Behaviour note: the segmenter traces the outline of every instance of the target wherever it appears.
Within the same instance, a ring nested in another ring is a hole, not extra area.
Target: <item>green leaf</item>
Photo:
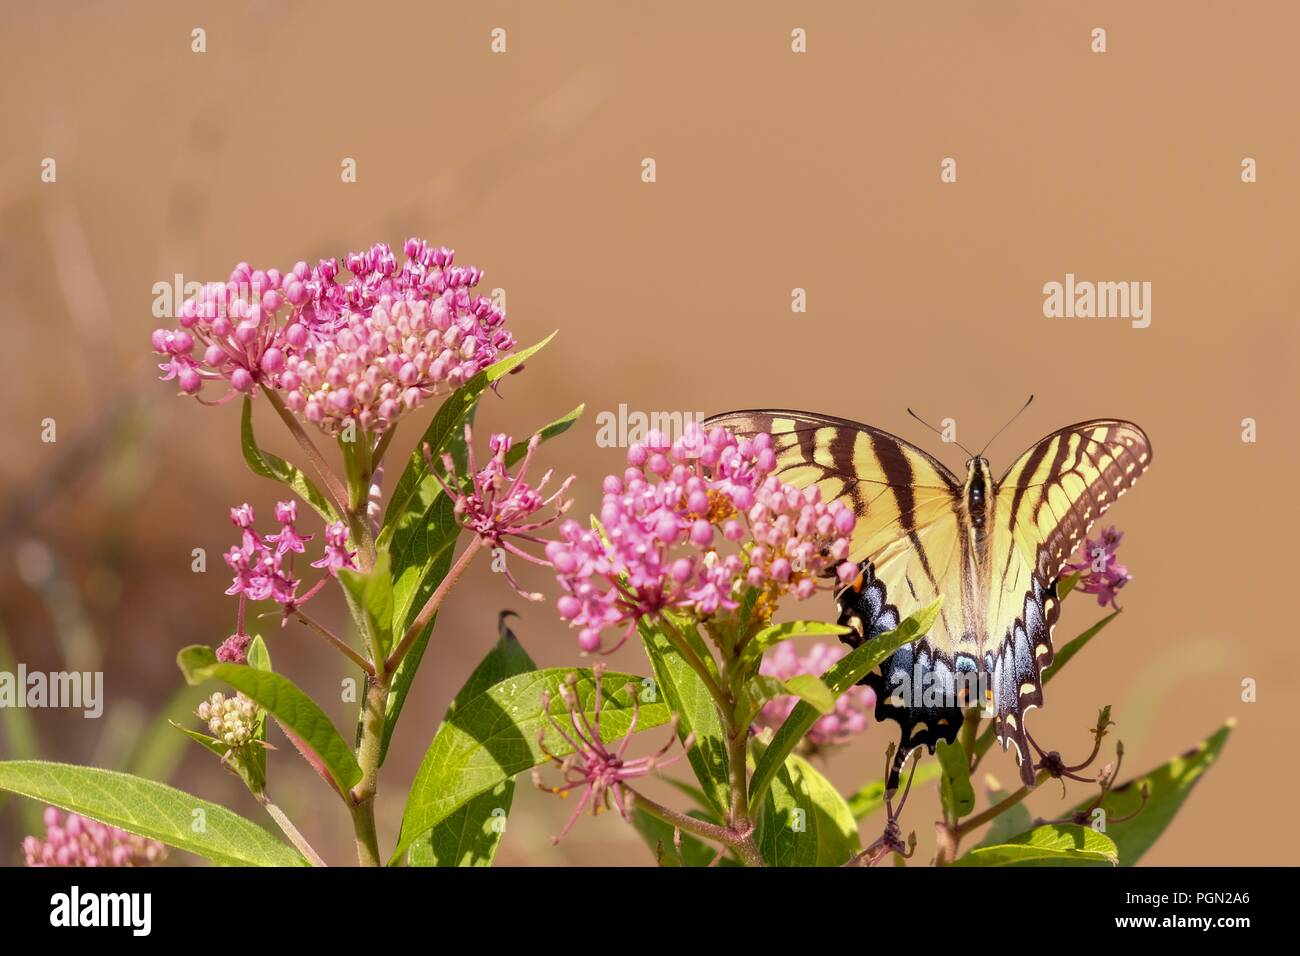
[[[1069,824],[1045,824],[1000,844],[976,847],[954,862],[954,866],[998,867],[1044,861],[1075,863],[1103,862],[1113,865],[1117,864],[1117,848],[1109,837],[1090,828]]]
[[[693,733],[694,739],[688,759],[712,810],[720,814],[725,813],[730,800],[729,768],[727,738],[717,706],[705,683],[661,629],[662,625],[653,625],[643,619],[637,627],[654,672],[656,687],[666,700],[668,706],[679,718],[678,733],[681,740]],[[698,659],[707,664],[713,659],[693,626],[677,629]]]
[[[250,469],[259,476],[280,482],[293,490],[299,498],[311,507],[328,522],[336,522],[341,519],[333,504],[305,474],[300,468],[273,454],[260,449],[255,440],[252,423],[252,406],[251,397],[246,396],[244,400],[241,425],[241,443],[244,458]]]
[[[925,608],[919,610],[900,623],[894,630],[877,636],[857,647],[822,675],[823,680],[837,698],[876,668],[898,648],[917,639],[927,633],[938,615],[942,600],[941,596]],[[776,771],[819,717],[817,710],[801,700],[778,730],[771,744],[758,760],[751,784],[751,814],[755,811]]]
[[[885,779],[879,779],[866,784],[850,797],[848,801],[855,819],[860,820],[884,807]],[[942,769],[938,761],[926,761],[917,765],[912,780],[913,789],[941,776]]]
[[[791,754],[775,777],[765,797],[764,811],[758,820],[756,840],[766,862],[772,866],[840,866],[860,849],[856,822],[846,801],[821,773],[801,757]]]
[[[193,685],[210,678],[221,680],[242,692],[268,711],[293,739],[309,748],[308,760],[315,757],[339,791],[344,793],[361,779],[361,770],[350,748],[318,705],[292,682],[281,675],[240,664],[218,662],[211,648],[195,644],[180,651],[176,660],[188,683]]]
[[[805,701],[822,715],[830,714],[835,708],[836,696],[821,678],[811,674],[799,674],[785,680],[784,685],[787,691]]]
[[[256,824],[220,806],[160,783],[118,772],[66,764],[32,761],[0,761],[0,789],[7,790],[173,846],[225,865],[304,866],[307,862],[294,850]]]
[[[261,671],[269,672],[273,670],[269,650],[260,634],[255,636],[249,644],[245,655],[248,666]]]
[[[256,635],[247,648],[246,659],[249,666],[258,671],[269,672],[273,670],[269,651],[261,635]],[[265,747],[254,745],[249,751],[249,758],[252,763],[252,770],[250,788],[255,793],[260,792],[256,782],[261,781],[264,788],[266,778],[267,751]],[[258,712],[253,740],[261,742],[266,742],[266,723],[267,711],[263,709]]]
[[[1041,675],[1041,681],[1044,686],[1055,677],[1069,660],[1081,650],[1106,626],[1122,612],[1116,610],[1104,617],[1066,644],[1055,653],[1052,665],[1044,669]],[[990,723],[980,735],[974,747],[975,757],[980,758],[986,753],[996,740],[996,729],[994,723]]]
[[[401,517],[387,546],[391,561],[394,605],[393,616],[395,634],[404,635],[450,569],[461,528],[455,518],[453,501],[445,495],[436,481],[430,479],[420,486],[407,511]],[[386,717],[380,761],[382,767],[395,728],[437,621],[437,613],[409,647],[394,673],[387,701]],[[463,469],[466,461],[466,448],[463,435],[457,435],[447,444],[458,468]]]
[[[506,678],[454,709],[431,743],[411,787],[403,817],[401,833],[392,861],[399,860],[413,842],[473,799],[519,773],[547,761],[545,749],[560,758],[572,751],[547,718],[547,712],[572,735],[567,708],[559,693],[561,684],[571,673],[578,677],[573,689],[580,712],[590,721],[594,714],[595,682],[591,671],[557,667]],[[629,674],[607,672],[601,684],[603,703],[600,713],[600,737],[605,743],[622,738],[631,730],[633,713],[637,711],[636,733],[666,724],[671,716],[667,703],[635,701],[625,688],[632,683],[634,692],[642,692],[643,679]],[[549,708],[543,711],[543,695],[549,696]],[[537,738],[544,731],[542,744]]]
[[[384,657],[391,651],[393,644],[394,597],[392,582],[390,556],[387,551],[381,551],[371,570],[366,572],[345,568],[340,569],[337,575],[354,618],[363,625],[370,647],[377,650],[378,656]]]
[[[515,780],[507,780],[469,800],[412,843],[407,855],[408,865],[414,867],[491,867],[504,832],[515,789]]]
[[[566,414],[544,426],[536,432],[543,443],[567,431],[581,416],[585,408],[585,403],[577,406]],[[511,468],[526,456],[531,435],[529,440],[514,444],[506,454],[506,465]]]
[[[949,743],[941,739],[936,748],[937,759],[942,769],[942,775],[940,779],[940,795],[947,819],[956,820],[970,813],[974,807],[975,797],[969,774],[969,760],[959,741]]]
[[[1068,594],[1074,589],[1082,578],[1083,572],[1079,571],[1072,574],[1058,581],[1057,590],[1058,601],[1063,601]]]
[[[1022,801],[1013,805],[995,818],[983,838],[976,846],[984,847],[1005,843],[1017,835],[1029,831],[1032,827],[1031,816],[1026,804]],[[987,800],[990,807],[995,806],[1009,795],[992,775],[986,775]]]
[[[777,697],[787,694],[784,682],[773,676],[759,674],[750,678],[741,688],[735,705],[734,726],[747,726],[752,723],[767,702]]]
[[[514,779],[506,779],[463,804],[413,843],[407,860],[413,866],[491,866],[511,807],[515,785]],[[499,624],[500,636],[496,644],[475,669],[452,701],[435,737],[443,732],[455,715],[503,680],[534,671],[536,666],[512,632],[506,627],[504,614]]]
[[[423,486],[436,481],[430,474],[422,452],[423,445],[427,443],[435,460],[448,449],[450,440],[463,436],[463,426],[483,391],[519,366],[549,343],[556,333],[549,336],[535,345],[501,359],[473,377],[449,396],[440,407],[419,441],[415,445],[389,501],[378,543],[385,544]]]
[[[815,621],[792,621],[765,627],[746,643],[742,651],[742,658],[756,664],[766,651],[777,644],[795,637],[812,636],[836,636],[848,633],[851,629],[840,625]]]
[[[1166,829],[1187,798],[1192,788],[1221,752],[1235,724],[1235,720],[1228,720],[1216,732],[1196,746],[1161,765],[1112,789],[1102,801],[1105,833],[1117,846],[1121,866],[1131,866],[1137,863]],[[1142,809],[1141,789],[1144,783],[1149,789],[1149,799]],[[1080,814],[1093,803],[1089,799],[1073,809]],[[1136,813],[1131,819],[1122,819]]]
[[[169,726],[179,731],[184,735],[219,757],[224,758],[231,748],[225,742],[175,721],[169,721]]]

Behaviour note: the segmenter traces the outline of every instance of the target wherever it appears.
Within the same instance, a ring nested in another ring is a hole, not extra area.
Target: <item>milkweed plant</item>
[[[1168,763],[1120,784],[1123,745],[1098,769],[1112,723],[1104,707],[1074,762],[1053,751],[1036,754],[1037,782],[1076,780],[1092,790],[1051,819],[1032,819],[1023,802],[1029,788],[1006,793],[982,765],[996,738],[989,715],[969,710],[959,740],[913,755],[899,793],[886,792],[884,777],[842,794],[818,768],[825,755],[851,745],[871,764],[894,757],[863,677],[931,626],[937,603],[853,650],[839,643],[830,595],[859,572],[848,559],[857,516],[845,506],[780,481],[770,438],[692,427],[673,439],[653,431],[627,450],[624,468],[603,478],[600,512],[584,522],[570,515],[570,479],[543,469],[541,446],[577,421],[581,405],[518,442],[500,433],[481,442],[472,420],[488,389],[509,398],[519,375],[550,339],[520,350],[501,310],[476,291],[482,271],[456,264],[451,250],[411,238],[402,263],[387,245],[283,272],[238,265],[226,281],[207,284],[179,310],[176,327],[152,333],[163,379],[203,406],[240,402],[242,455],[253,475],[279,483],[284,497],[265,515],[233,494],[228,552],[230,618],[208,645],[185,647],[176,658],[185,681],[224,689],[195,692],[192,715],[175,728],[211,753],[213,769],[237,774],[279,831],[157,781],[105,769],[35,761],[0,761],[0,787],[46,803],[45,833],[28,836],[20,850],[30,866],[126,866],[160,864],[171,846],[222,864],[323,865],[326,861],[271,797],[276,763],[301,755],[348,816],[361,865],[490,865],[505,835],[514,790],[521,775],[572,804],[557,842],[586,816],[612,810],[644,838],[646,859],[665,866],[864,865],[915,860],[916,830],[902,819],[911,789],[937,784],[942,808],[933,863],[980,866],[1045,861],[1100,865],[1134,864],[1161,833],[1226,740],[1228,726]],[[395,843],[381,843],[374,806],[386,758],[422,661],[438,650],[437,613],[453,588],[488,562],[514,596],[550,604],[591,666],[538,669],[501,612],[497,642],[456,694],[411,781]],[[316,638],[363,687],[352,740],[271,658],[290,628]],[[1117,617],[1116,594],[1130,579],[1115,557],[1121,534],[1111,529],[1086,542],[1057,585],[1059,594],[1090,593],[1109,612],[1059,649],[1047,681]],[[299,448],[294,462],[264,451],[254,433],[255,414],[282,424]],[[551,595],[527,592],[509,569],[514,560],[550,567],[556,584]],[[332,630],[315,605],[325,590],[341,591],[352,618],[347,632]],[[601,658],[632,641],[646,652],[643,673],[615,673]],[[677,797],[671,806],[645,792],[654,775]],[[277,724],[289,747],[268,744],[268,723]]]

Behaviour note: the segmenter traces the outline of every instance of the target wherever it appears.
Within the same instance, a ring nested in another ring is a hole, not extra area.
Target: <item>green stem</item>
[[[386,709],[389,687],[387,681],[371,677],[367,681],[367,691],[362,714],[362,736],[357,756],[362,773],[361,779],[351,791],[351,808],[359,862],[363,866],[381,866],[374,812],[374,804],[386,717]]]
[[[765,867],[766,864],[756,843],[751,829],[742,836],[734,848],[740,857],[742,862],[746,867],[757,868]]]
[[[287,408],[277,394],[272,389],[262,389],[263,393],[301,447],[318,474],[341,514],[347,511],[348,498],[347,490],[336,474],[330,469],[323,456],[296,418]]]
[[[372,474],[381,464],[388,448],[397,429],[397,424],[393,423],[382,433],[377,443],[371,456],[371,470]]]
[[[963,726],[962,747],[968,763],[968,772],[974,772],[975,756],[973,752],[979,721],[979,708],[972,707],[965,712],[965,722]]]
[[[401,640],[384,663],[384,672],[391,674],[400,663],[408,650],[436,613],[447,593],[469,566],[483,546],[483,540],[475,536],[453,565],[404,634]]]
[[[694,651],[686,639],[666,616],[661,616],[665,635],[683,658],[702,680],[715,702],[723,713],[723,720],[729,724],[731,718],[732,702],[704,663]]]
[[[734,846],[738,841],[738,835],[725,827],[695,818],[671,809],[624,785],[624,789],[632,797],[634,806],[643,810],[648,814],[682,831],[729,846]]]
[[[277,805],[272,802],[267,792],[263,791],[254,795],[275,821],[291,842],[307,859],[313,866],[322,867],[327,865],[292,822]]]
[[[373,665],[347,644],[323,626],[307,615],[299,608],[295,608],[293,613],[301,622],[320,636],[328,643],[363,669],[370,677],[375,673]]]

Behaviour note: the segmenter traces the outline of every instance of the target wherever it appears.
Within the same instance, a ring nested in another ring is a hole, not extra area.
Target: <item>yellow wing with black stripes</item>
[[[705,428],[722,426],[738,434],[768,433],[772,437],[779,479],[797,487],[818,486],[825,500],[840,500],[852,506],[859,519],[851,540],[850,559],[860,564],[860,577],[838,595],[842,620],[854,632],[841,638],[854,646],[896,627],[900,620],[945,595],[939,618],[926,635],[898,651],[864,681],[876,690],[876,719],[892,719],[901,726],[901,741],[894,764],[897,770],[916,746],[934,747],[939,739],[954,740],[966,701],[948,707],[943,700],[958,695],[957,674],[979,669],[978,623],[962,598],[963,535],[960,514],[962,483],[942,463],[904,440],[879,429],[848,420],[791,410],[729,412],[706,420]]]
[[[805,412],[765,410],[726,413],[705,421],[706,427],[722,426],[742,435],[766,432],[772,436],[779,478],[797,487],[818,486],[825,500],[841,500],[853,507],[859,519],[852,541],[851,558],[860,564],[860,576],[837,595],[841,621],[855,631],[843,639],[855,645],[896,627],[900,620],[942,595],[945,599],[939,619],[925,636],[898,651],[865,681],[877,691],[877,719],[894,719],[901,727],[901,741],[888,786],[897,786],[897,773],[914,747],[955,739],[966,708],[983,700],[994,716],[1001,745],[1016,744],[1022,779],[1032,783],[1034,766],[1023,714],[1042,703],[1041,672],[1052,660],[1051,631],[1059,611],[1056,586],[1061,569],[1093,523],[1150,465],[1150,443],[1139,427],[1116,419],[1086,422],[1056,431],[1026,451],[991,488],[985,505],[985,460],[972,458],[964,484],[934,458],[898,437],[864,424]]]
[[[1023,779],[1033,783],[1031,744],[1024,726],[1024,713],[1043,703],[1041,673],[1053,660],[1052,630],[1059,613],[1056,585],[1063,566],[1085,538],[1089,528],[1150,467],[1151,445],[1143,430],[1130,422],[1103,418],[1058,429],[1025,451],[996,483],[994,501],[995,518],[987,561],[994,588],[985,609],[983,663],[994,699],[998,737],[1004,749],[1014,742]]]

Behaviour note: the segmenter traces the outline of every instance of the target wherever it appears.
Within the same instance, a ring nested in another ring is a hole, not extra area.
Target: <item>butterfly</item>
[[[1027,449],[997,481],[982,454],[969,457],[964,481],[928,453],[885,431],[849,420],[790,410],[745,410],[706,418],[705,428],[723,427],[743,437],[763,432],[771,435],[778,479],[797,488],[818,487],[825,501],[843,501],[858,515],[848,558],[860,565],[858,577],[836,593],[840,623],[851,630],[840,639],[855,647],[898,626],[899,622],[942,596],[938,617],[925,635],[894,652],[865,682],[876,692],[876,718],[897,721],[902,734],[886,786],[892,791],[908,758],[917,747],[955,741],[967,707],[978,706],[993,719],[1001,749],[1015,745],[1021,779],[1033,787],[1034,762],[1025,725],[1025,713],[1043,703],[1042,673],[1053,661],[1052,631],[1059,614],[1061,570],[1091,526],[1150,467],[1151,442],[1138,426],[1121,420],[1097,419],[1061,428]]]

